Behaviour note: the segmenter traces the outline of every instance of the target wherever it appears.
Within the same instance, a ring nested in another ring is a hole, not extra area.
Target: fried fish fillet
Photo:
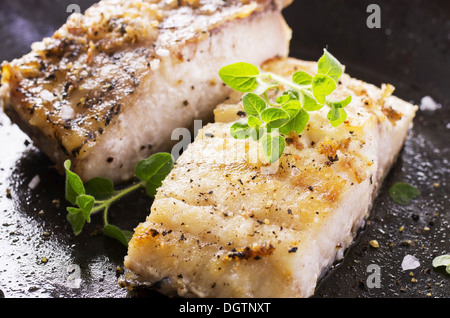
[[[159,190],[147,219],[136,228],[125,261],[126,268],[137,277],[137,281],[146,282],[166,294],[190,297],[308,297],[313,295],[319,277],[334,262],[342,258],[344,250],[351,244],[357,232],[364,224],[380,185],[398,155],[412,125],[417,107],[392,95],[393,86],[387,85],[378,88],[344,74],[333,96],[337,101],[349,95],[354,99],[346,108],[348,119],[340,126],[333,128],[328,121],[326,107],[319,111],[310,113],[312,119],[301,136],[293,135],[287,139],[287,147],[277,164],[269,165],[260,144],[251,139],[237,140],[230,136],[230,126],[244,114],[239,94],[215,109],[216,122],[205,126],[195,140],[181,156]],[[262,69],[290,78],[294,72],[301,70],[312,74],[317,72],[317,63],[288,58],[274,60],[264,64]]]
[[[238,61],[245,61],[259,65],[267,59],[288,54],[291,32],[280,12],[291,0],[272,1],[268,0],[242,1],[203,0],[181,1],[133,0],[129,1],[104,0],[89,8],[83,15],[75,14],[52,36],[34,44],[30,53],[16,60],[2,63],[1,100],[5,113],[31,137],[37,146],[61,168],[65,159],[71,159],[73,170],[86,181],[94,177],[105,177],[119,183],[133,176],[135,163],[153,153],[170,149],[171,132],[178,127],[190,128],[194,119],[211,118],[215,106],[229,94],[229,89],[220,83],[216,70],[223,66]]]

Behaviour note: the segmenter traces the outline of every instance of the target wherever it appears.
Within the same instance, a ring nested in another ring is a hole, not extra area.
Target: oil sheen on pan
[[[396,163],[387,177],[374,204],[368,224],[359,234],[341,262],[337,264],[320,280],[314,297],[446,297],[449,293],[448,277],[441,268],[435,269],[431,264],[434,257],[449,252],[449,189],[448,178],[450,170],[448,139],[450,135],[450,111],[448,85],[444,70],[448,67],[448,10],[442,10],[437,2],[412,5],[411,14],[406,17],[402,14],[402,5],[381,1],[380,6],[383,18],[380,30],[366,28],[367,4],[348,5],[335,1],[326,1],[319,3],[294,3],[283,13],[292,30],[308,30],[308,32],[293,32],[290,56],[313,61],[326,46],[346,65],[346,71],[356,77],[375,84],[392,83],[396,88],[396,95],[420,106],[412,129]],[[0,247],[0,288],[4,297],[130,297],[129,291],[118,286],[117,281],[122,272],[126,249],[115,241],[103,236],[97,225],[101,223],[101,217],[93,219],[80,237],[74,237],[66,218],[66,202],[64,198],[64,179],[55,169],[52,162],[31,143],[30,139],[15,126],[11,125],[9,119],[2,113],[0,117]],[[0,47],[0,60],[10,60],[28,52],[31,43],[51,34],[66,21],[69,0],[50,5],[37,1],[1,4],[0,11],[2,24],[0,28],[7,45]],[[114,207],[110,214],[111,222],[130,230],[146,219],[151,200],[141,193],[135,193]],[[389,186],[399,181],[410,183],[420,189],[421,195],[408,206],[401,206],[393,203],[388,194]],[[413,269],[403,270],[402,263],[408,254],[418,260],[420,265]],[[368,279],[373,270],[373,265],[378,265],[380,270],[380,287],[372,285]],[[314,17],[325,12],[327,17],[320,28],[310,27],[316,23]],[[300,20],[296,17],[301,10],[311,12]],[[83,10],[94,2],[82,1],[81,6]],[[147,297],[159,297],[159,294],[147,293]],[[427,21],[418,26],[417,21]]]

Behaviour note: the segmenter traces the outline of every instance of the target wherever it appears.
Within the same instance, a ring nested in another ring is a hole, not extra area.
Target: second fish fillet
[[[259,298],[292,297],[308,297],[313,295],[320,275],[336,261],[340,259],[367,218],[377,192],[399,153],[411,127],[417,107],[392,95],[392,86],[388,85],[379,88],[344,74],[334,94],[336,101],[351,95],[353,100],[346,108],[348,119],[338,127],[332,127],[328,121],[326,108],[310,113],[311,119],[304,132],[287,139],[287,146],[276,165],[269,164],[259,143],[249,138],[245,140],[234,139],[230,134],[231,125],[245,115],[239,93],[216,109],[216,123],[205,125],[196,139],[179,158],[175,167],[159,189],[147,220],[136,228],[125,261],[125,267],[137,276],[137,281],[149,283],[164,294],[191,297]],[[318,64],[289,58],[273,60],[263,65],[262,69],[290,79],[297,70],[315,74]]]
[[[72,160],[72,169],[85,181],[98,177],[110,178],[115,182],[128,181],[134,174],[134,168],[137,162],[153,153],[170,150],[172,130],[180,127],[189,128],[195,119],[207,120],[212,114],[214,107],[228,95],[230,89],[223,86],[215,71],[229,63],[244,61],[258,65],[272,57],[288,55],[291,32],[280,11],[290,2],[261,0],[245,2],[237,0],[225,1],[126,1],[104,0],[91,7],[82,15],[73,15],[65,25],[55,32],[53,36],[34,44],[30,53],[11,62],[3,62],[0,95],[5,114],[32,138],[36,146],[49,156],[62,171],[63,162],[68,159]]]

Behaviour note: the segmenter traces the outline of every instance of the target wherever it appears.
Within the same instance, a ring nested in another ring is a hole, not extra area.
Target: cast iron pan
[[[396,95],[419,106],[423,97],[429,96],[439,105],[432,110],[421,109],[416,117],[414,126],[398,160],[386,180],[375,202],[368,222],[353,245],[346,252],[344,260],[338,263],[320,280],[314,297],[378,298],[403,297],[448,297],[450,293],[449,278],[443,268],[432,268],[433,257],[450,252],[449,234],[450,152],[450,90],[449,71],[450,1],[376,1],[381,10],[381,28],[367,28],[367,7],[372,1],[297,1],[283,12],[293,32],[291,56],[306,59],[317,60],[325,46],[347,67],[347,72],[353,76],[374,84],[390,83],[397,87]],[[36,149],[27,137],[0,111],[0,296],[10,298],[104,298],[161,297],[155,293],[131,293],[117,284],[126,249],[116,241],[103,236],[99,227],[103,221],[97,216],[78,238],[74,236],[66,219],[64,192],[64,178],[57,174],[48,158]],[[82,11],[96,1],[65,0],[61,1],[17,0],[0,3],[0,60],[11,60],[28,52],[32,43],[52,34],[68,17],[67,8],[69,4],[79,4]],[[114,207],[110,215],[110,222],[130,230],[146,218],[152,201],[143,194],[138,192]],[[396,181],[408,182],[419,188],[421,195],[408,206],[400,206],[392,202],[386,190]],[[405,255],[414,255],[420,262],[420,266],[412,270],[403,270],[401,264]],[[371,263],[378,266],[379,289],[369,283]],[[79,276],[82,280],[79,288],[69,288],[68,280],[71,275]],[[40,180],[39,186],[30,188],[29,184],[38,175]],[[380,246],[376,249],[368,243],[376,239]]]

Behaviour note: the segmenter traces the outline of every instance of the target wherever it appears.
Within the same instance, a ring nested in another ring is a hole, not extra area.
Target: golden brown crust
[[[34,127],[49,141],[58,144],[63,155],[80,160],[87,154],[108,127],[131,102],[131,98],[143,79],[149,77],[160,61],[169,55],[179,61],[183,61],[181,49],[187,43],[201,40],[223,24],[233,19],[244,18],[255,12],[287,5],[287,1],[272,2],[268,0],[248,1],[233,0],[224,2],[200,1],[123,1],[103,0],[86,11],[84,15],[73,14],[64,26],[55,32],[53,36],[33,45],[32,52],[19,59],[2,63],[2,83],[1,98],[6,112],[10,108],[14,108],[14,113],[19,116],[23,126],[27,122]]]

